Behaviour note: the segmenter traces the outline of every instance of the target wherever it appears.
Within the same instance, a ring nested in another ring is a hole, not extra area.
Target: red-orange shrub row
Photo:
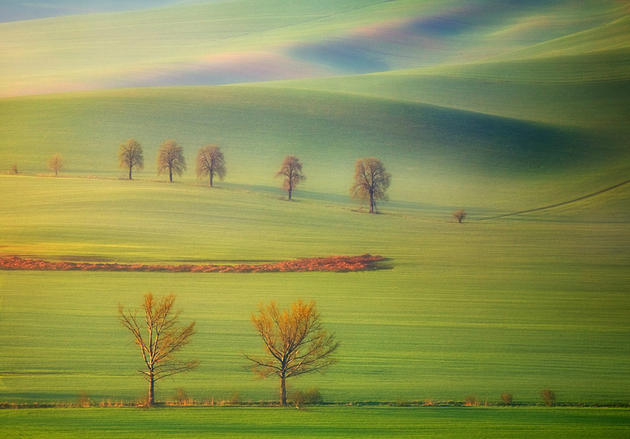
[[[12,256],[0,257],[0,269],[5,270],[75,271],[123,271],[146,272],[197,272],[246,273],[269,272],[302,272],[317,271],[322,272],[326,271],[339,272],[362,271],[376,269],[376,263],[383,260],[383,257],[367,254],[359,256],[338,256],[315,258],[304,258],[295,260],[264,264],[216,265],[162,265],[140,264],[96,263],[60,261],[48,261]]]

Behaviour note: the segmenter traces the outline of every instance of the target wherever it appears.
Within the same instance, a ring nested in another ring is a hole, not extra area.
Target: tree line
[[[379,159],[370,157],[357,160],[355,164],[354,182],[350,189],[351,197],[367,203],[370,213],[377,213],[376,201],[387,200],[386,192],[390,185],[391,175]],[[223,180],[227,172],[224,154],[217,145],[210,144],[199,148],[196,158],[196,173],[198,178],[208,177],[208,187],[213,187],[215,178]],[[182,147],[175,140],[167,139],[160,145],[157,158],[157,175],[167,174],[172,184],[174,175],[180,176],[186,171],[187,166]],[[288,155],[284,159],[275,176],[282,178],[282,187],[287,193],[287,200],[292,200],[295,189],[306,177],[303,171],[303,165],[300,159],[293,155]],[[119,145],[118,154],[119,167],[125,169],[129,180],[133,180],[133,172],[140,169],[144,169],[144,161],[143,148],[137,140],[132,138]],[[50,158],[47,164],[57,177],[64,166],[63,157],[57,153]],[[17,174],[17,164],[15,169],[12,173]]]
[[[359,158],[355,163],[354,181],[350,189],[350,196],[367,204],[371,214],[377,213],[377,201],[388,200],[386,193],[391,181],[391,174],[387,172],[383,163],[377,157]],[[198,149],[196,160],[196,173],[198,178],[208,177],[208,187],[213,187],[215,178],[223,180],[227,172],[225,157],[219,146],[210,143]],[[160,145],[157,158],[157,175],[168,174],[169,182],[173,183],[173,175],[181,176],[187,168],[182,146],[172,139],[167,139]],[[287,199],[290,201],[297,186],[306,179],[301,160],[293,155],[287,155],[275,175],[282,178],[282,187],[287,193]],[[133,180],[133,170],[144,168],[144,158],[142,146],[137,140],[131,138],[119,146],[118,155],[119,166],[127,171],[129,180]],[[63,156],[57,153],[48,160],[47,165],[57,176],[64,166]],[[453,217],[458,223],[462,223],[467,215],[465,211],[461,209],[453,212]],[[19,174],[15,163],[9,171],[13,174]]]
[[[257,313],[251,315],[252,324],[262,340],[263,352],[259,355],[245,355],[245,359],[250,362],[252,371],[257,375],[264,378],[275,375],[280,381],[281,405],[287,406],[287,391],[286,380],[293,377],[323,370],[336,362],[334,354],[339,345],[334,334],[325,330],[314,302],[306,303],[298,300],[285,310],[280,310],[274,302],[267,305],[261,304]],[[180,323],[180,313],[174,310],[175,294],[159,298],[148,292],[144,297],[142,305],[139,309],[126,309],[120,304],[118,310],[121,324],[132,334],[135,343],[139,348],[144,365],[143,369],[139,371],[148,382],[146,405],[151,406],[155,404],[155,383],[164,378],[193,370],[200,364],[197,360],[181,360],[175,355],[190,343],[195,332],[195,322],[184,324]]]

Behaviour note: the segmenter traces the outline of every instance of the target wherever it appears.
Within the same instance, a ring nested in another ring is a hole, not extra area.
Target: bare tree
[[[198,177],[209,176],[209,186],[213,187],[214,176],[217,175],[222,181],[226,173],[224,156],[219,147],[215,145],[207,145],[200,148],[197,155],[197,167],[196,171]]]
[[[555,392],[548,388],[546,388],[541,391],[541,396],[545,405],[545,406],[550,407],[555,405],[556,401],[556,396]]]
[[[63,169],[64,165],[63,157],[58,153],[56,153],[48,160],[47,165],[49,169],[55,172],[55,176],[57,177],[59,172]]]
[[[465,219],[467,215],[465,211],[463,209],[459,209],[453,213],[453,217],[459,222],[457,223],[462,223],[464,219]]]
[[[118,157],[120,167],[123,168],[128,169],[128,179],[132,181],[132,169],[135,167],[142,170],[144,166],[143,149],[139,142],[132,138],[131,138],[119,146]]]
[[[308,373],[320,371],[336,362],[332,355],[338,347],[334,334],[327,332],[323,327],[314,302],[306,304],[299,300],[292,304],[290,310],[280,311],[273,301],[268,305],[260,305],[258,313],[252,315],[251,319],[253,324],[263,341],[265,356],[245,356],[252,364],[252,371],[262,377],[274,375],[280,377],[281,393],[281,404],[286,407],[287,401],[286,379]]]
[[[283,189],[288,190],[288,200],[292,200],[292,192],[298,184],[306,178],[302,172],[302,164],[298,158],[292,155],[290,155],[285,157],[280,169],[276,174],[276,177],[280,176],[284,176],[283,185]]]
[[[181,176],[186,167],[185,159],[183,155],[183,148],[177,144],[175,140],[170,139],[163,142],[159,149],[157,162],[158,174],[161,174],[168,170],[169,176],[169,181],[173,183],[173,173],[175,173],[179,176]]]
[[[145,376],[149,384],[147,403],[150,407],[155,403],[154,392],[155,382],[166,377],[192,370],[198,365],[198,361],[182,361],[173,356],[190,342],[194,331],[195,321],[183,327],[179,322],[180,313],[173,311],[175,295],[171,294],[161,298],[154,298],[152,293],[145,294],[141,312],[143,321],[139,322],[138,309],[126,311],[120,304],[118,308],[121,324],[132,333],[135,342],[139,347],[146,369],[138,371]]]
[[[387,173],[384,166],[380,160],[375,158],[364,158],[356,160],[355,167],[354,183],[350,190],[351,196],[356,199],[360,199],[369,203],[370,213],[377,213],[376,200],[387,200],[386,191],[390,184],[391,174]]]

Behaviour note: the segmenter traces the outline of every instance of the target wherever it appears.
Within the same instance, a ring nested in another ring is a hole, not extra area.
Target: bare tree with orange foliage
[[[288,194],[288,200],[292,200],[292,192],[298,184],[306,178],[302,172],[302,164],[297,157],[290,155],[285,157],[280,169],[276,174],[276,177],[280,176],[284,176],[283,189],[287,190]]]
[[[267,305],[260,305],[258,313],[252,315],[251,319],[253,324],[263,341],[265,356],[245,356],[252,364],[252,371],[263,378],[274,375],[280,377],[281,393],[281,404],[286,407],[287,402],[286,379],[292,377],[314,372],[320,371],[336,362],[332,355],[337,349],[339,345],[333,333],[328,333],[323,327],[314,302],[306,304],[299,300],[292,304],[289,310],[280,311],[274,301]]]
[[[146,369],[138,371],[145,376],[149,384],[147,399],[147,406],[155,405],[154,389],[156,381],[177,374],[190,371],[198,366],[198,361],[181,361],[173,356],[190,342],[194,331],[195,321],[183,327],[179,322],[179,312],[172,311],[176,295],[172,294],[161,298],[154,298],[153,293],[146,293],[141,311],[144,315],[143,322],[138,321],[138,309],[127,311],[119,304],[119,311],[121,324],[133,334],[135,343],[139,346]]]

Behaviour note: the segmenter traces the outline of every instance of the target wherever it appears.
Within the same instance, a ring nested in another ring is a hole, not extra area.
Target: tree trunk
[[[132,167],[130,164],[129,169],[129,174],[128,176],[129,180],[132,180]]]
[[[372,192],[371,191],[369,195],[370,197],[370,212],[371,214],[375,213],[375,206],[374,197]]]
[[[281,376],[281,403],[283,407],[287,405],[287,401],[286,384],[286,380],[285,376]]]
[[[209,175],[209,186],[212,187],[213,187],[213,172],[214,171],[210,170]]]
[[[172,184],[173,181],[173,177],[172,166],[169,166],[169,180]]]
[[[154,395],[154,385],[155,379],[153,374],[149,374],[149,388],[147,404],[149,406],[153,406],[155,402]]]

